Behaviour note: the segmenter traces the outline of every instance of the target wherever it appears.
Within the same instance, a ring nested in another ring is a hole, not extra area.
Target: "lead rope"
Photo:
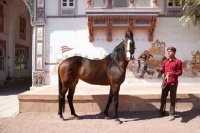
[[[169,75],[168,74],[163,78],[163,82],[161,88],[163,89],[167,86]],[[166,80],[166,84],[165,82]]]

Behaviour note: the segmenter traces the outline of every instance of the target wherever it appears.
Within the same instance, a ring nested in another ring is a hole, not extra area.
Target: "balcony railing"
[[[97,8],[113,8],[128,7],[143,8],[143,7],[146,8],[150,8],[157,7],[157,0],[87,0],[88,7]]]

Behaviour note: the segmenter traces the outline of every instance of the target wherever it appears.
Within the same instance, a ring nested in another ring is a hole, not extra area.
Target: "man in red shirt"
[[[172,47],[168,47],[167,49],[168,53],[168,59],[164,60],[162,66],[162,68],[156,68],[157,71],[162,73],[166,79],[165,81],[167,85],[162,89],[161,99],[161,103],[160,110],[158,114],[156,114],[156,117],[161,117],[165,115],[166,101],[167,95],[168,97],[168,93],[170,90],[170,102],[171,102],[169,114],[169,120],[171,121],[175,119],[174,115],[175,113],[175,108],[176,96],[178,84],[178,76],[181,76],[182,74],[182,63],[180,59],[175,58],[176,48]]]

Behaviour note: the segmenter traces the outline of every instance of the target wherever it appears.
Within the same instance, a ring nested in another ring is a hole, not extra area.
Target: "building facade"
[[[0,84],[4,84],[13,82],[17,82],[19,80],[26,80],[31,79],[32,63],[32,30],[29,10],[23,0],[0,0]]]
[[[31,76],[33,87],[36,86],[57,84],[57,68],[61,61],[67,58],[78,55],[86,58],[98,60],[103,58],[107,55],[124,39],[124,35],[127,30],[133,31],[135,43],[137,48],[134,55],[136,59],[130,62],[128,68],[136,78],[141,78],[145,80],[147,78],[158,78],[160,75],[155,71],[155,67],[161,66],[163,58],[167,56],[166,49],[169,45],[177,48],[176,57],[183,61],[183,77],[188,78],[199,78],[200,66],[199,42],[200,34],[199,24],[194,26],[192,23],[189,29],[184,29],[179,22],[179,18],[186,12],[182,11],[182,7],[177,0],[172,0],[168,1],[162,0],[88,0],[5,0],[1,0],[0,7],[0,27],[0,80],[4,81],[8,75],[16,78],[26,76]]]

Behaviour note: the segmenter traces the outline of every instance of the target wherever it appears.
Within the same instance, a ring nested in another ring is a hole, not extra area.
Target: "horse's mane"
[[[113,60],[111,61],[117,60],[118,62],[119,58],[119,54],[121,54],[124,48],[123,47],[123,42],[120,43],[120,44],[116,46],[112,52],[111,54],[110,52],[109,56],[108,54],[106,58],[109,60]]]
[[[123,45],[125,40],[126,42],[128,39],[132,40],[135,45],[134,39],[133,41],[132,38],[128,36],[127,36],[124,41],[123,40],[120,44],[116,46],[112,52],[113,53],[111,53],[108,55],[106,57],[107,60],[118,61],[119,61],[120,57],[119,59],[119,56],[124,50],[124,48]]]

